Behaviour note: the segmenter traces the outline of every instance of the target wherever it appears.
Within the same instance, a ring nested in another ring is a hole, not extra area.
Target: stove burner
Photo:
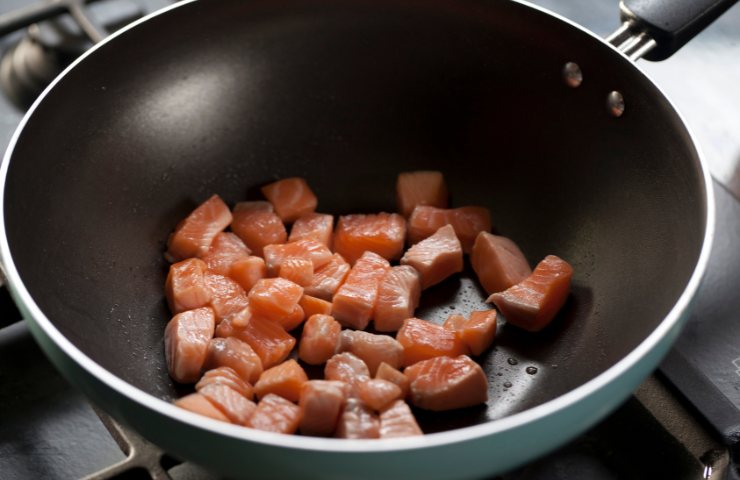
[[[144,15],[137,4],[124,0],[120,0],[90,4],[81,20],[80,14],[67,14],[31,25],[19,42],[7,50],[0,61],[0,88],[17,107],[25,110],[54,78],[69,64],[93,45],[93,39],[98,40],[100,36],[91,32],[111,32]]]

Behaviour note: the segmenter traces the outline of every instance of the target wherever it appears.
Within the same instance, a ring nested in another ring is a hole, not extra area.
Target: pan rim
[[[141,406],[175,421],[184,422],[189,426],[236,439],[277,447],[308,451],[368,453],[424,449],[482,438],[513,430],[544,419],[583,401],[629,373],[664,340],[671,330],[681,322],[706,270],[715,232],[715,204],[711,177],[704,155],[694,134],[682,115],[656,82],[624,55],[597,35],[572,21],[546,9],[523,0],[509,0],[554,18],[607,46],[635,68],[657,91],[681,122],[695,150],[703,180],[706,221],[702,247],[694,269],[683,291],[671,309],[654,330],[628,354],[597,376],[564,394],[544,403],[520,412],[480,424],[416,437],[375,440],[355,440],[294,436],[266,432],[220,422],[181,409],[124,381],[91,359],[61,333],[35,302],[26,288],[12,259],[5,224],[5,190],[9,165],[17,144],[26,125],[44,99],[69,72],[104,45],[142,23],[198,0],[183,0],[144,17],[114,33],[83,54],[64,70],[40,95],[26,113],[12,136],[0,166],[0,265],[6,280],[6,284],[25,319],[37,325],[49,339],[80,367],[112,390]]]

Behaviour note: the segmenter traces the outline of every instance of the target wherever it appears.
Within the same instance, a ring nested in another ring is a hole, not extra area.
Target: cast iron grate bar
[[[69,13],[75,20],[90,40],[96,43],[103,39],[106,35],[105,31],[96,24],[85,11],[85,5],[100,0],[46,0],[0,16],[0,36],[10,33],[35,23],[55,17],[64,13]]]
[[[115,441],[126,456],[124,460],[85,477],[84,480],[136,480],[140,479],[165,480],[171,480],[168,470],[181,462],[174,459],[163,452],[160,448],[144,439],[134,432],[118,423],[109,416],[97,408],[93,407],[96,413]]]

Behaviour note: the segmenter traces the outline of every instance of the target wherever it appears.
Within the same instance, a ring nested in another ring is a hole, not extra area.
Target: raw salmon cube
[[[231,223],[231,229],[256,256],[263,256],[263,248],[267,245],[285,243],[287,239],[287,232],[281,219],[273,210],[272,204],[264,201],[255,201],[251,202],[241,202],[236,204],[233,211],[233,219]]]
[[[298,218],[292,226],[289,238],[289,242],[307,239],[317,241],[325,245],[326,247],[331,248],[332,246],[334,219],[332,215],[317,213],[309,213]]]
[[[468,320],[463,315],[457,314],[453,314],[448,317],[444,323],[443,327],[458,333],[458,336],[462,339],[461,332],[465,326]]]
[[[405,398],[407,396],[409,389],[409,380],[402,372],[395,368],[384,362],[381,362],[376,372],[375,377],[377,379],[381,379],[389,381],[397,385],[402,390],[401,398]]]
[[[384,332],[394,332],[398,330],[404,320],[414,316],[414,312],[419,303],[421,291],[420,275],[416,269],[407,265],[393,267],[388,271],[379,284],[378,293],[373,316],[374,325],[376,330]]]
[[[425,289],[442,281],[455,273],[461,272],[463,268],[463,250],[452,226],[445,225],[432,235],[410,247],[401,260],[401,264],[412,266],[419,272],[421,281],[421,288]]]
[[[367,365],[358,357],[350,353],[345,352],[333,355],[326,363],[324,371],[324,375],[325,379],[346,382],[349,386],[349,395],[353,397],[357,396],[357,391],[359,384],[370,379],[369,371]]]
[[[485,207],[469,206],[452,209],[443,209],[427,206],[417,206],[409,217],[408,226],[409,243],[413,245],[435,233],[438,229],[448,224],[452,225],[465,253],[470,253],[478,234],[482,231],[490,231],[492,227],[489,210]]]
[[[314,271],[312,262],[308,258],[292,257],[284,260],[281,264],[278,270],[278,276],[284,278],[302,286],[310,284],[313,278]]]
[[[226,366],[222,366],[206,371],[195,386],[197,391],[206,386],[214,384],[223,385],[233,389],[249,400],[253,400],[254,394],[252,385],[241,378],[235,370]]]
[[[414,171],[400,173],[397,180],[396,188],[398,209],[404,217],[408,217],[417,205],[431,206],[439,208],[447,208],[448,204],[448,190],[442,173],[438,171]]]
[[[303,310],[307,319],[316,314],[327,315],[331,315],[332,306],[331,302],[326,301],[309,295],[304,294],[299,302],[299,304]]]
[[[403,373],[410,379],[410,394],[411,402],[417,407],[429,410],[440,411],[467,407],[487,402],[488,396],[488,386],[486,377],[481,367],[467,356],[463,355],[455,357],[441,356],[419,362],[406,368]]]
[[[502,292],[491,295],[487,301],[495,304],[508,323],[533,332],[540,330],[550,323],[567,299],[570,289],[570,284],[573,273],[572,267],[564,260],[554,255],[549,255],[536,266],[532,274],[521,282]]]
[[[378,335],[362,331],[345,330],[341,332],[337,352],[349,352],[361,359],[367,366],[371,377],[375,374],[380,363],[385,362],[396,368],[398,368],[403,365],[403,356],[404,350],[402,345],[392,337],[387,335]]]
[[[216,329],[217,337],[235,337],[249,344],[262,361],[263,368],[270,368],[286,359],[295,345],[296,339],[289,334],[277,323],[254,314],[244,327],[236,327],[229,318],[221,322]]]
[[[493,235],[487,232],[481,232],[477,237],[470,256],[471,264],[481,284],[489,295],[495,293],[503,291],[522,281],[532,273],[531,269],[524,255],[515,243],[506,237]]]
[[[303,384],[300,397],[299,404],[302,411],[299,429],[302,434],[316,436],[331,436],[335,430],[347,396],[346,384],[337,381],[319,380],[312,380]]]
[[[298,327],[303,323],[306,318],[304,311],[300,305],[296,305],[293,310],[289,315],[281,317],[274,321],[283,327],[284,330],[288,332],[293,330]]]
[[[230,232],[221,232],[216,235],[207,251],[199,257],[206,263],[209,272],[224,276],[229,276],[231,266],[234,262],[248,258],[250,254],[249,250],[239,237]]]
[[[249,292],[259,279],[266,278],[266,267],[263,259],[256,256],[250,256],[246,258],[235,262],[231,266],[229,273],[229,277],[241,286],[245,292]]]
[[[301,418],[301,410],[299,406],[288,400],[274,394],[268,394],[260,400],[254,412],[248,421],[246,425],[253,428],[260,430],[279,433],[291,434],[297,431]]]
[[[388,260],[397,260],[403,252],[406,235],[406,221],[401,215],[384,213],[374,214],[360,214],[340,216],[334,236],[334,250],[343,256],[350,264],[354,264],[366,251],[371,251]]]
[[[305,286],[305,293],[324,300],[331,301],[336,292],[344,282],[350,270],[350,266],[340,254],[334,254],[329,262],[322,266],[315,269],[312,281],[309,285]]]
[[[379,438],[380,434],[380,422],[378,417],[372,409],[367,406],[360,400],[356,398],[348,398],[339,419],[335,433],[335,437],[341,438],[358,439],[368,439]]]
[[[380,438],[395,438],[424,435],[409,407],[405,401],[399,399],[394,402],[380,414]]]
[[[168,249],[165,255],[169,261],[174,262],[201,255],[206,253],[216,235],[224,230],[232,221],[232,215],[228,207],[218,195],[214,195],[196,208],[190,215],[180,222],[168,240]]]
[[[231,422],[240,425],[244,425],[252,415],[256,409],[256,404],[228,386],[221,384],[210,384],[200,389],[198,393],[202,395],[228,417]]]
[[[251,310],[255,314],[271,320],[277,321],[294,313],[294,310],[303,294],[303,288],[298,284],[282,278],[260,279],[251,290],[248,295]]]
[[[249,305],[246,292],[234,281],[227,277],[215,274],[207,273],[205,276],[205,282],[211,293],[211,296],[209,304],[213,310],[218,322],[240,311]]]
[[[405,320],[395,339],[404,347],[404,365],[412,365],[420,361],[440,356],[456,356],[468,353],[467,348],[455,332],[430,322],[416,318]]]
[[[294,402],[298,402],[303,384],[307,382],[308,378],[302,367],[294,359],[289,359],[279,364],[264,371],[255,385],[254,390],[258,398],[262,398],[271,393],[277,395]]]
[[[360,257],[350,271],[344,283],[334,295],[333,299],[332,316],[343,325],[362,330],[367,326],[372,316],[380,282],[390,268],[388,261],[375,253],[367,251]]]
[[[199,393],[194,393],[183,397],[174,401],[175,405],[186,410],[218,420],[228,423],[231,423],[228,417],[204,396]]]
[[[224,320],[229,320],[229,328],[243,328],[247,326],[251,320],[254,315],[251,309],[247,305],[247,307],[240,311],[232,315]]]
[[[304,239],[293,242],[265,246],[263,251],[268,275],[277,275],[283,262],[292,258],[298,258],[310,260],[315,270],[332,260],[333,254],[323,243],[310,239]]]
[[[304,178],[294,177],[292,178],[286,178],[262,187],[261,191],[274,207],[277,213],[283,222],[292,222],[301,216],[315,211],[317,204],[317,199]]]
[[[262,361],[252,347],[247,343],[235,337],[228,337],[224,338],[215,338],[211,339],[208,345],[207,357],[204,366],[205,369],[215,369],[219,367],[229,367],[234,370],[239,377],[244,381],[254,384],[260,377],[263,371]]]
[[[299,358],[306,363],[312,365],[318,365],[323,363],[330,359],[334,354],[339,341],[341,326],[334,318],[328,315],[316,314],[309,317],[304,325],[299,346]]]
[[[368,406],[374,410],[379,411],[389,406],[394,401],[402,398],[402,391],[400,387],[394,383],[383,379],[371,379],[358,385],[358,397]]]
[[[165,353],[169,374],[176,381],[180,383],[194,383],[200,378],[201,372],[207,356],[209,342],[214,335],[215,319],[213,312],[208,306],[176,314],[169,322],[166,327],[164,336],[165,344]]]
[[[171,265],[169,271],[166,281],[165,290],[168,303],[171,312],[175,314],[202,307],[207,305],[211,298],[211,292],[206,283],[205,277],[207,268],[206,264],[202,260],[195,258],[191,258]]]
[[[444,322],[444,327],[453,330],[468,348],[473,355],[479,355],[489,347],[493,342],[496,331],[496,310],[488,310],[471,312],[470,319],[466,319],[461,315],[452,315]]]

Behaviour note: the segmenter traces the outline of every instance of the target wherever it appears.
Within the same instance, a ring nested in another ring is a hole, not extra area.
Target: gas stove
[[[640,62],[640,66],[660,85],[682,113],[704,151],[714,180],[717,209],[717,230],[707,274],[695,302],[694,312],[681,337],[659,368],[617,411],[569,444],[543,458],[500,477],[504,479],[616,479],[621,478],[740,479],[740,294],[740,116],[740,7],[735,7],[677,54],[663,63]],[[0,475],[1,479],[54,478],[133,478],[211,479],[217,476],[193,464],[175,459],[97,410],[58,374],[39,350],[5,290],[0,290]],[[167,0],[90,0],[86,6],[83,0],[0,0],[0,146],[4,149],[30,103],[61,69],[106,34],[139,17],[171,3]],[[552,10],[605,37],[618,26],[617,3],[612,0],[536,0],[532,2]],[[36,23],[20,27],[26,15],[32,15]]]

